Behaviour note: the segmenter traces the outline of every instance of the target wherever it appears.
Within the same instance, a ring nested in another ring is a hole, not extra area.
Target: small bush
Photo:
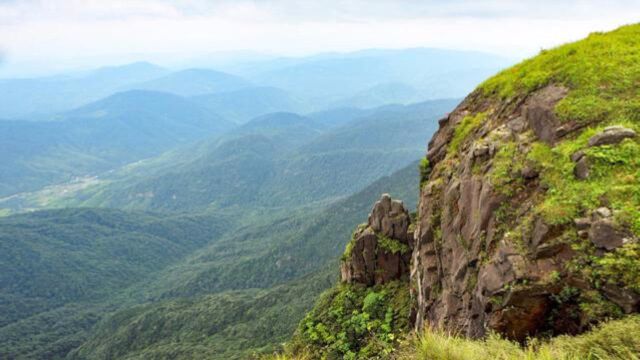
[[[404,254],[410,251],[409,245],[404,244],[397,240],[389,238],[378,233],[377,238],[379,247],[384,250],[388,253],[396,254],[401,253],[399,254]]]
[[[328,358],[333,359],[377,359],[388,358],[398,344],[398,340],[409,328],[409,313],[410,303],[408,285],[400,281],[370,288],[360,285],[341,284],[326,292],[301,323],[291,343],[287,347],[287,354],[306,354],[314,359]]]
[[[428,181],[428,180],[431,170],[429,161],[426,157],[421,159],[419,166],[420,180],[420,184],[421,186]]]

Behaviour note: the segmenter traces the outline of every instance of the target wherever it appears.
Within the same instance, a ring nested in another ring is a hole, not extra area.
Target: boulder
[[[549,144],[553,144],[556,140],[557,134],[556,128],[560,125],[555,112],[555,105],[568,94],[568,89],[564,87],[552,84],[542,89],[531,96],[524,108],[525,117],[530,127],[539,139]]]
[[[610,251],[616,249],[624,244],[624,240],[628,235],[616,225],[612,219],[608,218],[603,218],[593,222],[589,231],[589,239],[596,247]]]
[[[571,160],[574,162],[578,162],[585,154],[586,153],[582,150],[579,150],[571,155]]]
[[[584,180],[588,178],[590,173],[590,165],[587,156],[582,156],[576,163],[576,164],[574,168],[574,175],[577,179]]]
[[[591,219],[589,218],[577,218],[573,220],[577,230],[588,230],[591,225]]]
[[[606,284],[602,288],[603,292],[606,297],[617,305],[627,314],[640,311],[640,294],[638,294],[633,291]]]
[[[604,129],[604,131],[597,134],[593,136],[589,139],[588,144],[590,147],[606,145],[611,145],[620,143],[622,140],[635,137],[637,135],[635,131],[631,129],[620,126],[612,126]]]
[[[534,167],[530,166],[526,166],[521,170],[521,174],[523,178],[529,180],[537,178],[539,175],[539,173]]]
[[[606,207],[599,207],[599,208],[595,210],[592,216],[595,219],[599,219],[608,218],[612,216],[612,213],[610,209]]]

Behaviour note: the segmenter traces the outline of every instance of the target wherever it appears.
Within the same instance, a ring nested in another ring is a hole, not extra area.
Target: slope
[[[147,177],[124,175],[114,177],[80,191],[75,197],[63,200],[62,204],[77,206],[105,206],[140,210],[185,211],[222,209],[231,206],[259,208],[289,208],[316,202],[324,202],[351,194],[362,189],[374,179],[387,175],[405,166],[419,155],[425,138],[432,132],[437,119],[451,107],[454,101],[442,100],[411,106],[399,106],[379,109],[368,117],[331,129],[320,118],[310,119],[290,114],[280,113],[258,118],[229,133],[224,139],[207,142],[196,148],[190,147],[188,156],[181,157],[188,160]],[[145,172],[144,167],[137,167],[134,171]]]
[[[207,136],[213,136],[230,129],[233,125],[210,111],[175,95],[153,92],[132,91],[118,94],[61,115],[57,122],[0,121],[0,196],[36,189],[45,185],[111,169],[123,164],[162,153],[172,147]]]
[[[318,211],[300,211],[259,228],[242,229],[197,252],[180,264],[164,270],[143,289],[154,301],[141,306],[119,311],[101,323],[88,341],[73,353],[72,358],[136,358],[145,357],[186,359],[203,354],[213,359],[243,359],[252,354],[273,351],[289,336],[303,315],[312,305],[315,297],[334,282],[336,277],[334,259],[340,254],[351,230],[369,211],[369,204],[377,198],[381,192],[391,192],[395,197],[407,199],[408,208],[415,208],[415,198],[411,195],[418,186],[417,162],[388,177],[379,179],[364,190],[329,207]]]
[[[103,209],[70,209],[37,212],[0,219],[0,337],[0,357],[41,357],[51,351],[51,355],[62,356],[73,347],[85,336],[85,332],[112,306],[134,301],[132,296],[117,297],[121,291],[131,285],[144,282],[149,276],[217,238],[231,226],[232,220],[221,216],[162,217],[152,214],[132,213]]]
[[[240,90],[201,95],[190,98],[195,102],[219,114],[229,120],[239,123],[244,123],[256,117],[270,113],[279,112],[294,112],[303,113],[308,106],[301,100],[296,99],[283,90],[272,87],[249,87]]]

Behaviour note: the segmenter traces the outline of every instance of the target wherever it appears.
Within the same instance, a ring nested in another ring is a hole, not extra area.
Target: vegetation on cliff
[[[404,334],[409,330],[410,299],[407,282],[395,281],[387,284],[368,287],[361,284],[341,284],[324,293],[314,308],[301,322],[288,348],[288,352],[304,354],[313,359],[365,359],[388,358]]]

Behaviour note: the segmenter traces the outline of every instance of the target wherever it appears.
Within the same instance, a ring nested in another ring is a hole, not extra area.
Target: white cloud
[[[192,57],[211,52],[245,50],[286,54],[302,54],[325,51],[344,51],[373,47],[439,47],[482,50],[518,56],[582,37],[592,31],[608,30],[640,18],[640,3],[629,1],[555,1],[547,0],[525,1],[487,0],[422,1],[412,0],[334,0],[318,2],[283,0],[258,0],[216,1],[194,0],[177,1],[163,0],[42,0],[0,1],[0,52],[4,51],[8,59],[5,71],[36,67],[47,68],[144,58],[160,62]]]

